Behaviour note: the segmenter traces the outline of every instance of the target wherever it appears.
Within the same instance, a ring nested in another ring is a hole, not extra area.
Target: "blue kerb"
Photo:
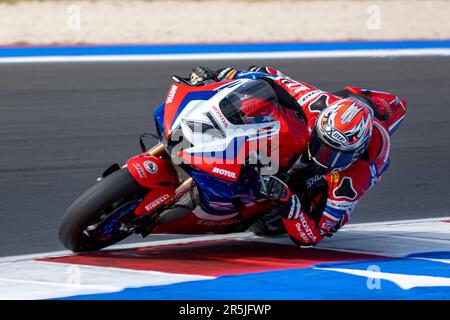
[[[197,54],[230,53],[250,53],[273,52],[295,52],[334,51],[338,50],[349,51],[355,50],[410,49],[429,49],[450,48],[450,40],[440,40],[424,41],[363,41],[341,42],[313,42],[291,43],[261,43],[227,44],[188,44],[166,45],[104,45],[82,46],[52,46],[0,47],[0,57],[31,57],[54,56],[74,56],[115,55],[154,55],[177,54]]]

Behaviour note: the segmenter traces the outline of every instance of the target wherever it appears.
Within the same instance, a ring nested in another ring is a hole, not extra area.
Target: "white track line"
[[[256,239],[260,241],[279,242],[284,242],[286,237],[271,237],[269,238],[259,237],[250,232],[242,232],[240,233],[210,235],[193,237],[189,237],[178,239],[163,240],[148,242],[144,242],[111,246],[103,251],[117,250],[129,249],[153,246],[159,246],[175,244],[184,244],[205,241],[209,241],[231,239],[247,240]],[[356,230],[361,227],[380,226],[402,224],[409,224],[440,221],[450,220],[450,216],[444,216],[446,217],[404,220],[400,220],[377,222],[353,224],[350,224],[344,227],[340,232],[347,230],[349,231]],[[32,254],[4,257],[0,258],[0,263],[24,261],[52,257],[65,256],[74,254],[73,252],[66,250],[60,251]],[[395,237],[395,235],[390,235],[382,234],[385,236]],[[332,248],[329,249],[340,251],[348,251],[346,250],[339,250]],[[399,235],[398,237],[406,238],[406,236]],[[324,247],[319,249],[328,249],[325,245]],[[428,240],[422,238],[419,239],[424,240]],[[360,252],[364,254],[368,252]]]
[[[450,259],[443,259],[427,258],[420,258],[422,257],[417,258],[413,257],[413,259],[429,261],[437,262],[446,264],[450,264]]]
[[[95,294],[120,291],[126,288],[133,288],[145,286],[167,285],[189,281],[209,280],[216,277],[187,274],[170,273],[154,271],[92,266],[38,261],[20,261],[0,264],[0,299],[45,299],[72,296],[83,294]]]
[[[152,54],[108,55],[97,55],[85,56],[81,55],[77,56],[45,56],[23,57],[0,57],[0,64],[13,63],[39,63],[62,62],[112,62],[167,61],[215,60],[263,59],[291,59],[314,58],[334,58],[357,57],[374,57],[378,58],[389,57],[430,56],[450,56],[450,48],[434,48],[429,49],[383,49],[361,50],[339,50],[317,51],[260,52],[250,53],[211,53],[189,54]]]
[[[379,222],[361,223],[351,223],[344,227],[342,228],[344,229],[361,227],[374,226],[384,225],[399,224],[406,224],[417,223],[428,222],[443,221],[450,220],[450,216],[443,216],[445,217],[429,218],[411,219],[399,220],[383,221]],[[449,227],[450,229],[450,225],[449,223]]]
[[[450,278],[434,276],[416,275],[403,274],[382,272],[378,271],[361,270],[355,269],[333,268],[313,268],[319,270],[332,271],[354,275],[368,278],[369,279],[379,279],[391,281],[397,285],[402,289],[407,290],[418,287],[450,287]]]
[[[18,279],[4,278],[0,277],[0,281],[5,282],[10,282],[14,284],[27,284],[43,286],[58,287],[68,288],[83,289],[89,289],[106,291],[119,291],[123,289],[122,287],[114,286],[96,285],[74,284],[67,283],[63,282],[54,282],[35,280],[26,280]]]

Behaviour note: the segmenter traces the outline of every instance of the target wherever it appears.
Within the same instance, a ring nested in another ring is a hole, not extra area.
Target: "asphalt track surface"
[[[352,217],[352,223],[446,216],[450,210],[450,141],[450,57],[404,57],[396,58],[310,59],[174,62],[5,64],[0,66],[0,256],[42,252],[63,249],[57,238],[57,227],[64,211],[76,197],[93,184],[104,168],[115,162],[121,163],[139,151],[138,135],[154,129],[152,111],[164,98],[171,81],[170,74],[186,75],[193,66],[201,64],[213,67],[232,66],[245,69],[249,64],[269,65],[281,69],[293,77],[313,84],[325,90],[336,90],[348,85],[352,85],[393,92],[406,98],[409,103],[407,118],[392,139],[392,165],[381,182],[365,195],[358,205]],[[136,241],[137,236],[129,241]]]

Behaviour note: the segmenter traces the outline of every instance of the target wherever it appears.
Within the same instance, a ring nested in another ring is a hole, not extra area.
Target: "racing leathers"
[[[214,79],[220,81],[245,78],[250,79],[269,78],[277,85],[281,87],[295,99],[305,114],[309,133],[313,131],[316,120],[321,111],[336,101],[347,98],[355,99],[369,106],[372,110],[375,117],[373,124],[372,135],[366,150],[362,156],[348,167],[340,171],[323,171],[312,165],[307,152],[303,152],[289,167],[281,168],[280,173],[268,184],[280,183],[281,189],[285,188],[283,195],[279,196],[268,219],[274,220],[281,216],[282,225],[295,244],[302,246],[309,246],[317,244],[326,236],[331,236],[349,221],[351,214],[359,200],[371,187],[379,181],[389,165],[390,143],[390,136],[403,120],[406,110],[406,99],[388,93],[352,87],[348,87],[336,93],[326,92],[304,82],[294,80],[277,70],[267,67],[259,67],[253,66],[246,70],[238,70],[231,68],[225,68],[218,71],[214,74]]]

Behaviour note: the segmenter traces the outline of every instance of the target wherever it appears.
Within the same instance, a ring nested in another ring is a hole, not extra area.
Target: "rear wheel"
[[[59,230],[59,237],[62,244],[68,249],[77,252],[95,251],[109,246],[128,237],[132,232],[123,226],[135,219],[134,211],[139,204],[147,194],[148,190],[137,183],[126,168],[115,172],[104,178],[97,183],[85,192],[68,208],[63,217]]]

